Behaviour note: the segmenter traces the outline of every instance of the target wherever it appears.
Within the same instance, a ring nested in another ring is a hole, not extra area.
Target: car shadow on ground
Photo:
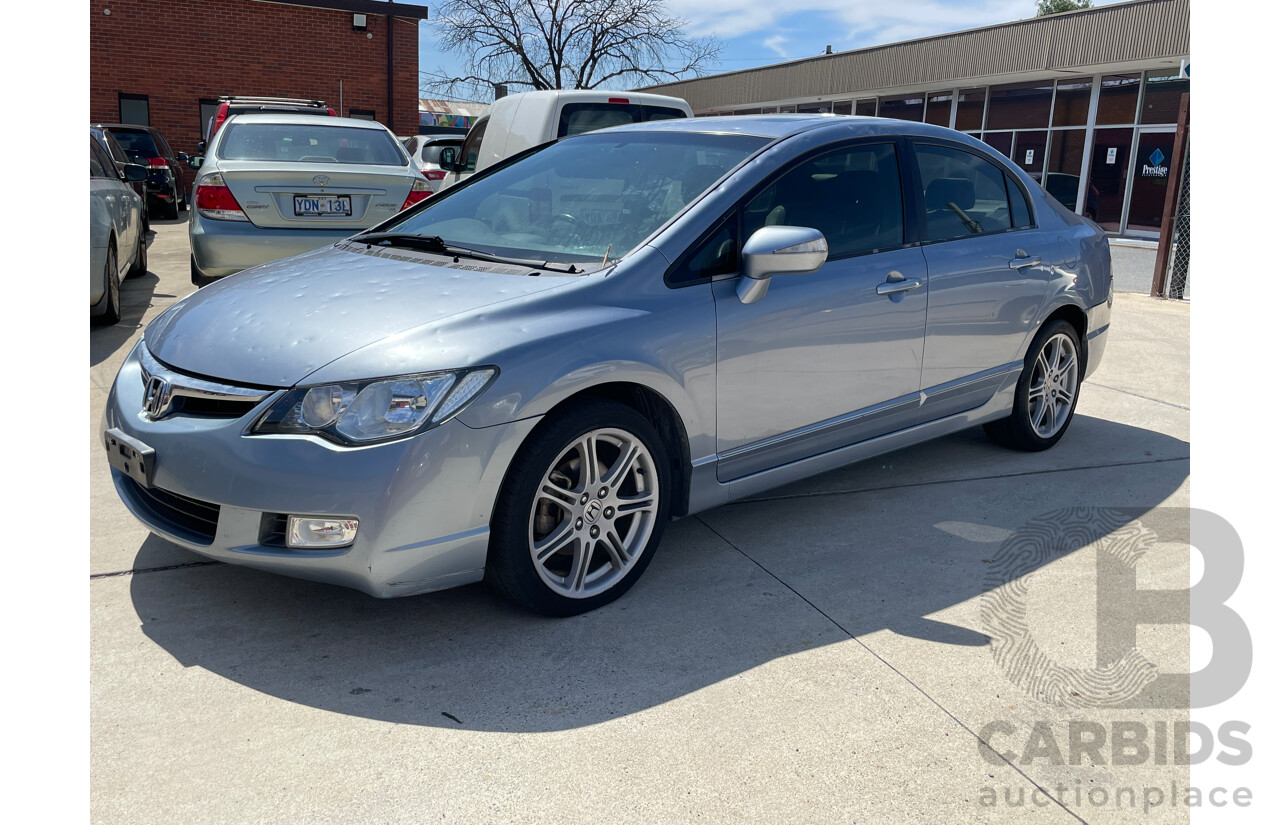
[[[991,560],[1002,536],[1045,512],[1079,501],[1082,489],[1098,497],[1090,503],[1136,507],[1126,519],[1162,504],[1187,478],[1188,461],[1176,458],[1119,470],[1032,474],[1018,478],[1016,492],[990,479],[930,483],[910,489],[737,503],[672,523],[650,568],[627,596],[595,612],[561,621],[530,615],[478,585],[412,598],[382,601],[348,590],[190,558],[191,565],[173,568],[173,545],[151,536],[138,550],[130,594],[144,633],[185,667],[199,667],[256,691],[311,707],[390,723],[536,733],[591,725],[654,707],[792,654],[849,639],[886,629],[943,645],[985,645],[988,638],[976,630],[926,618],[987,592]],[[1185,455],[1185,441],[1105,420],[1089,419],[1091,432],[1104,431],[1108,440],[1134,438],[1163,455]],[[1110,528],[1065,535],[1064,554],[1086,547]],[[948,526],[982,524],[986,536]],[[940,452],[960,448],[943,439],[931,448]],[[1009,472],[1016,475],[1020,454],[1010,453]],[[145,572],[163,558],[168,569]],[[812,598],[840,627],[805,600]]]

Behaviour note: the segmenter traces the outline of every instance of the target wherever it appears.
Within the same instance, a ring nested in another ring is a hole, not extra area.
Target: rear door
[[[748,198],[742,210],[739,237],[710,236],[706,242],[711,258],[722,249],[736,249],[756,230],[769,224],[819,228],[829,245],[828,261],[816,273],[774,277],[763,300],[745,305],[737,298],[735,278],[712,282],[717,317],[717,422],[720,481],[727,481],[890,432],[915,422],[918,407],[928,294],[924,256],[907,235],[898,158],[905,144],[891,140],[857,142],[802,159]]]
[[[1027,196],[1020,182],[1009,172],[974,149],[950,142],[914,141],[913,150],[924,256],[928,267],[929,293],[922,385],[926,399],[920,411],[924,421],[974,408],[989,400],[1018,363],[1018,357],[1046,299],[1057,252],[1056,234],[1037,229]]]

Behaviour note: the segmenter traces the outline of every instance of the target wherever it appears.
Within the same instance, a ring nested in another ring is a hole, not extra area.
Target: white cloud
[[[785,59],[789,57],[788,51],[785,46],[789,39],[784,35],[779,34],[766,38],[762,43],[763,46],[773,51],[780,57]]]

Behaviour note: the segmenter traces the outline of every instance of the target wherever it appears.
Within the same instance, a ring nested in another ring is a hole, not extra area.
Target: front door
[[[714,282],[717,322],[717,422],[720,481],[729,481],[891,431],[914,421],[917,410],[928,288],[924,257],[918,246],[904,247],[903,203],[896,144],[861,142],[811,157],[783,172],[747,202],[741,212],[741,239],[765,225],[807,226],[821,230],[829,245],[828,262],[816,273],[773,277],[765,298],[749,305],[738,300],[735,278]],[[897,291],[877,290],[888,282],[900,285]]]
[[[1125,229],[1126,234],[1155,234],[1160,230],[1166,193],[1170,182],[1169,178],[1175,133],[1171,127],[1153,129],[1139,128],[1135,150],[1130,172],[1128,208]]]

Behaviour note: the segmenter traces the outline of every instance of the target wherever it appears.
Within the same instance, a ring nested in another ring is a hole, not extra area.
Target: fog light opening
[[[287,547],[305,549],[342,547],[353,543],[358,529],[358,519],[349,519],[325,517],[289,516],[286,543]]]

